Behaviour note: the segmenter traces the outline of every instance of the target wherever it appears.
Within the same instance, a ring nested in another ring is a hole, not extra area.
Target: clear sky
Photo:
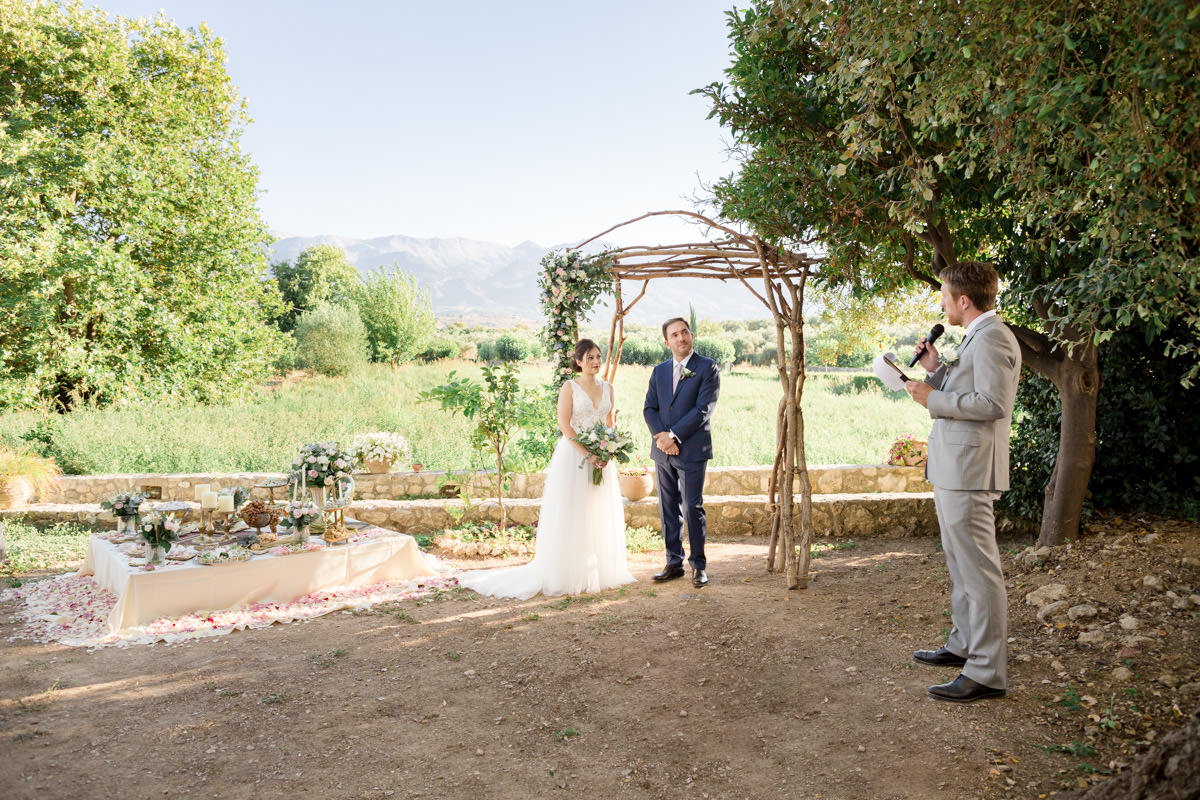
[[[109,13],[137,18],[163,13],[184,28],[206,22],[224,41],[230,74],[254,117],[241,142],[260,169],[261,208],[268,226],[284,235],[463,237],[514,245],[529,239],[546,246],[575,242],[645,211],[693,207],[691,197],[735,167],[725,154],[726,134],[707,116],[708,102],[688,91],[721,79],[730,59],[724,13],[734,0],[465,0],[453,1],[103,0],[95,4]],[[677,223],[648,221],[608,240],[622,243],[696,240],[696,231]]]

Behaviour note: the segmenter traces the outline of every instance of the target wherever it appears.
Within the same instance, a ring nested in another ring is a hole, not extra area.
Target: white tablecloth
[[[130,556],[119,551],[117,546],[93,534],[79,575],[93,576],[99,585],[117,594],[119,599],[108,620],[112,632],[148,623],[162,617],[176,617],[199,611],[209,612],[263,602],[287,603],[316,591],[358,587],[387,580],[405,580],[438,574],[427,562],[412,536],[397,534],[350,544],[331,546],[319,551],[296,553],[285,556],[259,555],[240,563],[203,566],[193,560],[151,571],[129,566]]]

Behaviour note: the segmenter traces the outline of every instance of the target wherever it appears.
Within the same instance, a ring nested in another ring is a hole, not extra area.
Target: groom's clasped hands
[[[654,439],[656,447],[668,456],[679,455],[679,446],[669,432],[664,431],[655,435]]]

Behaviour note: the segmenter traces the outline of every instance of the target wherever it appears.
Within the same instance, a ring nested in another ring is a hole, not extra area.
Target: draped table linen
[[[194,560],[149,571],[129,566],[130,556],[120,551],[117,546],[98,536],[92,535],[79,576],[92,576],[100,586],[117,594],[118,600],[107,621],[112,632],[143,625],[163,617],[172,618],[195,612],[210,612],[258,603],[289,603],[313,592],[354,588],[390,580],[400,581],[439,574],[426,560],[412,536],[397,534],[283,556],[257,555],[245,562],[204,566]]]

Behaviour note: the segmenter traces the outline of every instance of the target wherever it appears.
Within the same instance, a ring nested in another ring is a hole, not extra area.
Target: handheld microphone
[[[944,327],[940,324],[935,324],[931,329],[926,341],[908,364],[910,368],[914,367],[920,359],[927,351],[927,345],[931,345],[935,343],[938,338],[944,333]]]

